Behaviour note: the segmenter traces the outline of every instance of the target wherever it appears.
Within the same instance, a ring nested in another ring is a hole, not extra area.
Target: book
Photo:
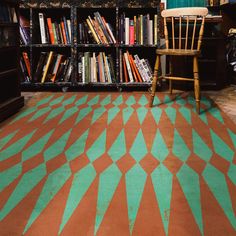
[[[51,44],[55,44],[55,41],[53,29],[51,18],[47,18],[47,23],[49,31],[49,36]]]
[[[34,77],[34,81],[37,82],[39,82],[41,77],[42,77],[43,71],[44,66],[46,62],[45,62],[47,58],[49,53],[45,52],[41,52],[40,55],[38,63],[36,69]]]
[[[41,83],[44,83],[46,78],[47,73],[50,65],[51,59],[52,61],[53,51],[50,51],[49,54],[47,61],[45,65],[45,67],[43,71],[42,80],[41,78]]]
[[[42,44],[46,44],[48,43],[46,37],[46,31],[45,24],[44,15],[43,13],[39,13],[39,22],[40,28],[41,42]]]
[[[129,33],[129,43],[130,45],[134,45],[135,38],[134,33],[134,20],[130,20]]]

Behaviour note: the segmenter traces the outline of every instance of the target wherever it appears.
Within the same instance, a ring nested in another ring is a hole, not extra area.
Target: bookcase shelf
[[[4,0],[0,2],[0,66],[0,122],[16,112],[24,105],[24,99],[21,95],[20,90],[20,84],[18,64],[19,56],[19,26],[18,26],[16,13],[18,8],[18,4],[17,1]]]
[[[21,45],[20,50],[28,53],[31,75],[31,80],[27,82],[22,78],[22,90],[53,89],[75,89],[82,88],[86,89],[99,88],[110,89],[108,88],[119,89],[127,87],[141,87],[145,88],[152,84],[145,82],[133,82],[125,83],[121,77],[123,73],[121,55],[129,50],[132,55],[137,54],[146,59],[150,62],[150,67],[154,68],[155,58],[155,50],[160,44],[159,23],[160,25],[160,0],[145,1],[139,0],[129,2],[125,1],[112,1],[99,3],[92,1],[89,3],[81,1],[26,1],[22,2],[19,10],[19,14],[24,16],[28,20],[29,28],[29,41],[28,45]],[[129,45],[121,44],[119,38],[119,17],[124,13],[130,18],[143,14],[149,14],[152,20],[156,14],[158,19],[156,27],[158,33],[157,40],[157,45],[139,44]],[[73,68],[69,82],[48,82],[40,83],[40,81],[35,81],[34,76],[41,53],[53,51],[56,54],[60,53],[70,58]],[[113,60],[114,70],[114,77],[112,83],[108,82],[82,82],[78,71],[80,68],[80,57],[85,53],[89,53],[89,59],[95,53],[97,58],[100,53],[104,53],[104,64],[106,57],[109,67],[111,62],[108,58],[110,54]],[[65,16],[71,23],[71,44],[41,44],[39,20],[39,13],[45,14],[45,18],[49,17],[56,22]],[[90,42],[81,42],[79,24],[85,23],[88,16],[94,17],[95,12],[100,12],[101,17],[104,17],[104,22],[109,23],[116,42],[104,43],[98,44],[93,42],[90,36]]]

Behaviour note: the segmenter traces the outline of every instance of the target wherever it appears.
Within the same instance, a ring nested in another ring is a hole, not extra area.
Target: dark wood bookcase
[[[54,51],[65,55],[71,58],[73,66],[73,70],[70,82],[59,82],[55,83],[49,82],[42,83],[33,80],[30,82],[22,82],[21,86],[23,90],[42,90],[46,89],[55,90],[61,89],[64,91],[71,90],[98,89],[120,90],[128,88],[145,88],[150,87],[150,83],[140,83],[134,82],[130,83],[120,82],[121,74],[122,76],[120,54],[127,51],[138,54],[142,57],[148,58],[151,67],[154,68],[155,58],[155,48],[160,47],[160,35],[158,32],[158,39],[156,45],[124,45],[119,42],[119,18],[121,14],[125,12],[126,16],[132,17],[139,14],[149,14],[152,18],[156,13],[158,16],[158,21],[157,28],[159,29],[160,19],[160,0],[156,0],[146,1],[142,0],[124,1],[119,0],[103,1],[94,0],[92,1],[75,1],[71,0],[63,1],[33,1],[25,1],[21,1],[19,12],[30,21],[30,39],[28,45],[21,45],[21,52],[26,51],[29,55],[32,77],[33,79],[39,57],[41,52]],[[98,82],[94,83],[84,83],[78,82],[78,58],[80,52],[104,52],[107,54],[111,54],[114,62],[116,81],[115,83],[102,83]],[[78,28],[78,24],[97,11],[113,26],[114,31],[114,35],[117,41],[115,44],[107,44],[109,45],[90,43],[83,43],[79,42]],[[61,45],[41,44],[38,15],[39,12],[44,13],[52,18],[64,15],[71,21],[71,26],[72,42],[68,45]]]
[[[18,23],[11,20],[5,20],[0,21],[0,82],[0,122],[11,115],[18,111],[24,104],[24,99],[21,95],[20,89],[19,68],[18,64],[19,58],[19,30]],[[17,13],[18,7],[18,1],[10,0],[1,0],[0,5],[9,8],[15,8]]]

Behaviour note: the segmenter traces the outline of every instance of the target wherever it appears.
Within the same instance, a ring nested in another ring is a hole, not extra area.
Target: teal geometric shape
[[[212,105],[211,102],[207,97],[203,96],[201,98],[201,103],[205,104],[209,109]]]
[[[76,101],[75,104],[77,106],[79,106],[83,104],[87,101],[88,95],[86,95]]]
[[[94,97],[88,102],[86,103],[90,106],[92,106],[98,103],[99,99],[100,96],[98,95]]]
[[[143,194],[144,188],[146,181],[147,175],[145,171],[141,168],[139,164],[136,164],[135,166],[126,173],[126,192],[127,196],[128,212],[130,232],[132,234],[133,229],[134,225],[137,215],[138,210],[140,206],[141,199]]]
[[[154,99],[153,103],[154,105],[158,105],[162,103],[161,102],[159,98],[157,97],[159,96],[155,96]]]
[[[48,107],[43,108],[39,110],[33,115],[29,121],[31,122],[42,116],[52,110],[51,109],[48,105]]]
[[[47,143],[52,134],[53,134],[54,130],[54,129],[52,130],[45,135],[34,143],[32,145],[22,152],[22,161],[25,161],[33,157],[34,156],[35,156],[41,152],[42,152],[42,151],[44,147]]]
[[[172,124],[175,124],[176,118],[176,109],[174,109],[174,108],[169,106],[169,107],[166,108],[165,111]]]
[[[100,103],[102,106],[105,106],[111,103],[111,95],[109,95],[103,99]]]
[[[95,108],[94,113],[92,119],[92,123],[91,124],[95,123],[106,111],[107,110],[103,107],[100,107],[96,109]]]
[[[108,126],[110,124],[112,120],[116,117],[120,110],[118,107],[114,107],[108,110]]]
[[[189,149],[180,135],[176,129],[175,128],[174,137],[173,150],[173,154],[176,156],[183,162],[187,161],[188,157],[189,159],[190,153],[191,153]]]
[[[89,164],[82,169],[77,172],[74,176],[74,178],[71,186],[70,191],[65,208],[62,220],[60,227],[59,234],[61,233],[64,227],[70,218],[82,199],[91,185],[94,180],[96,176],[96,172],[92,164]]]
[[[126,147],[125,136],[124,130],[122,130],[111,147],[108,152],[109,155],[113,161],[114,162],[118,161],[124,154],[125,156],[126,151]]]
[[[10,121],[10,124],[14,123],[14,122],[19,120],[24,117],[25,117],[30,114],[36,111],[37,109],[37,107],[32,107],[30,108],[29,108],[19,113],[16,118],[15,117],[11,123]]]
[[[139,105],[144,106],[148,104],[148,101],[145,95],[142,95],[142,96],[139,101],[138,104],[141,104]]]
[[[166,235],[168,235],[168,231],[170,212],[170,208],[172,192],[172,178],[173,176],[171,172],[162,164],[161,164],[152,172],[151,176],[156,196],[156,197],[160,211],[162,220],[164,227]]]
[[[45,164],[42,164],[37,167],[24,174],[23,176],[16,187],[1,211],[0,212],[0,221],[4,219],[11,211],[11,210],[15,208],[18,204],[34,187],[42,180],[45,175],[46,177],[46,169]]]
[[[198,116],[207,126],[208,124],[208,120],[206,115],[206,111],[204,114],[204,112],[200,112],[202,113]],[[196,113],[196,110],[193,111]]]
[[[44,121],[43,123],[45,124],[46,122],[54,118],[64,111],[66,109],[62,106],[57,108],[56,108],[52,110]]]
[[[128,107],[124,109],[123,108],[122,114],[123,112],[123,121],[124,125],[127,123],[132,114],[133,114],[134,110],[132,107]]]
[[[9,134],[1,139],[0,140],[0,150],[12,139],[19,130],[17,130]]]
[[[235,148],[236,148],[236,134],[232,131],[229,129],[227,129],[233,143]]]
[[[159,128],[156,133],[155,139],[154,139],[152,148],[151,152],[154,157],[161,162],[163,162],[165,160],[169,153],[168,147],[167,147],[165,142],[162,136],[160,130],[159,132]]]
[[[196,101],[195,100],[192,96],[188,96],[187,101],[188,99],[188,103],[194,106],[196,105]]]
[[[210,109],[209,108],[209,113],[214,117],[221,123],[224,124],[224,121],[221,115],[221,113],[219,109],[215,107]]]
[[[231,180],[234,184],[236,187],[236,165],[232,164],[231,163],[229,170],[228,171],[228,175]]]
[[[173,105],[173,99],[171,99],[171,97],[167,95],[165,95],[163,103],[168,105],[169,106]]]
[[[201,201],[200,190],[199,177],[197,173],[195,172],[185,164],[181,167],[181,168],[177,174],[177,177],[179,181],[185,196],[187,200],[192,212],[196,222],[203,236],[203,225],[202,218]]]
[[[236,219],[232,205],[231,198],[229,193],[228,188],[224,174],[214,167],[208,163],[202,175],[203,175],[204,179],[209,187],[214,196],[222,208],[225,214],[231,223],[235,230],[236,230]]]
[[[121,95],[117,97],[115,101],[111,102],[116,106],[118,106],[122,104],[123,103],[123,99],[122,95]]]
[[[187,102],[185,101],[187,100],[182,99],[184,98],[178,97],[176,100],[176,104],[180,105],[181,106],[185,106]]]
[[[12,167],[2,172],[0,172],[0,192],[7,186],[11,183],[21,174],[22,170],[22,165],[21,163],[17,163],[19,164],[15,165]]]
[[[73,103],[75,101],[76,97],[76,95],[72,96],[66,100],[61,104],[64,106],[66,106]]]
[[[141,125],[146,117],[148,110],[148,109],[144,107],[139,107],[141,108],[136,109],[138,117],[140,123]]]
[[[212,129],[210,130],[213,143],[214,148],[216,153],[228,161],[232,161],[234,157],[234,151],[219,137]]]
[[[66,163],[66,164],[55,170],[55,171],[48,175],[48,177],[46,183],[45,183],[41,193],[33,210],[29,219],[25,227],[23,234],[28,230],[33,223],[47,206],[49,203],[59,191],[63,186],[65,183],[69,178],[71,174],[71,171],[68,163]]]
[[[91,107],[87,107],[82,109],[81,109],[78,116],[76,120],[76,125],[78,123],[85,117],[93,110]]]
[[[192,124],[191,119],[191,111],[185,107],[181,107],[179,110],[179,111],[186,120],[190,125]]]
[[[132,96],[129,96],[129,97],[125,103],[129,106],[133,106],[132,105],[136,104],[136,100],[135,100],[134,96],[130,95]]]
[[[67,109],[66,110],[63,116],[59,122],[59,124],[63,123],[63,122],[72,116],[77,112],[78,112],[78,108],[74,106],[74,107]]]
[[[0,160],[2,161],[7,159],[19,153],[23,150],[24,147],[32,137],[36,130],[33,131],[19,140],[18,140],[14,143],[8,147],[4,150],[0,152]]]
[[[212,151],[202,139],[200,135],[193,129],[192,133],[193,143],[193,149],[194,153],[202,159],[207,162],[210,160],[213,154]]]
[[[89,131],[89,129],[83,133],[69,148],[69,149],[65,151],[65,154],[68,161],[71,161],[77,157],[78,157],[84,152],[85,146]]]
[[[63,96],[61,96],[55,99],[51,102],[50,101],[49,106],[53,106],[59,104],[61,104],[64,98],[64,94]]]
[[[105,153],[106,149],[106,128],[103,133],[99,136],[89,149],[88,149],[86,153],[90,161],[92,162],[94,161]]]
[[[151,112],[155,120],[157,125],[159,124],[162,113],[162,109],[157,107],[155,107],[151,109]]]
[[[116,165],[117,164],[113,164],[103,172],[100,176],[98,193],[97,206],[96,219],[95,224],[94,235],[96,235],[97,231],[98,230],[110,203],[113,197],[121,178],[122,174]]]
[[[63,153],[65,147],[71,132],[71,130],[70,130],[62,136],[43,153],[45,161],[48,161],[52,159],[62,153]]]
[[[37,107],[44,104],[48,103],[54,96],[55,95],[51,95],[49,96],[48,96],[40,100],[36,105]]]
[[[140,129],[131,148],[130,150],[130,154],[136,161],[137,162],[141,161],[145,156],[148,152],[146,145],[145,138],[144,140],[143,134],[141,129]]]

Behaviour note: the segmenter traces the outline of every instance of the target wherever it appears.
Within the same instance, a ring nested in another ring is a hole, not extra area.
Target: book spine
[[[62,60],[62,55],[58,54],[57,56],[57,60],[56,60],[54,69],[53,70],[53,74],[52,72],[53,75],[51,81],[54,82],[55,82],[56,77],[59,69],[60,64]]]
[[[140,30],[139,34],[140,40],[140,44],[143,45],[144,44],[143,35],[143,15],[140,15]]]
[[[51,18],[47,18],[47,23],[49,31],[50,40],[51,44],[55,44],[54,36],[53,32],[53,28],[51,20]]]
[[[55,42],[54,40],[55,44],[58,44],[58,41],[56,32],[55,23],[52,23],[52,26],[54,38]]]
[[[45,80],[49,67],[53,54],[52,50],[51,52],[50,50],[49,56],[47,62],[45,66],[45,68],[42,79],[41,78],[41,83],[44,83],[45,81]]]
[[[137,44],[137,18],[138,17],[134,16],[134,44]]]
[[[69,32],[68,29],[66,17],[64,15],[63,19],[65,31],[67,44],[70,44]]]
[[[43,13],[39,13],[39,23],[40,27],[41,41],[42,44],[46,44],[47,42],[46,37],[46,33],[45,24],[44,17]]]
[[[148,44],[151,45],[153,45],[153,20],[149,20],[148,24],[149,22],[149,26],[148,39]]]
[[[157,25],[158,25],[157,22],[158,19],[156,13],[154,16],[154,45],[157,45],[157,35],[158,37],[157,30],[158,30]]]
[[[27,52],[24,52],[22,53],[23,57],[27,70],[29,76],[31,79],[31,73],[30,62]]]
[[[132,20],[130,20],[129,33],[129,43],[130,45],[134,45],[134,40],[135,42],[134,35],[134,21]]]
[[[61,27],[63,35],[63,38],[64,44],[68,44],[66,37],[65,26],[63,21],[61,21]]]
[[[127,53],[124,53],[124,56],[126,64],[129,77],[130,82],[134,82],[134,79],[132,73],[131,67],[129,61]]]
[[[71,28],[71,21],[69,20],[65,21],[67,22],[68,31],[69,39],[70,44],[72,41]]]
[[[127,67],[124,55],[122,58],[123,65],[124,73],[125,82],[128,83],[128,74]]]
[[[130,40],[129,39],[129,23],[130,25],[129,19],[127,16],[125,19],[125,44],[128,45],[129,45]]]
[[[97,35],[97,34],[94,29],[92,25],[90,20],[88,19],[86,19],[86,21],[92,33],[94,38],[98,45],[99,43],[100,45],[100,41]]]
[[[85,79],[85,58],[83,55],[82,60],[82,82],[85,83],[86,82]]]

